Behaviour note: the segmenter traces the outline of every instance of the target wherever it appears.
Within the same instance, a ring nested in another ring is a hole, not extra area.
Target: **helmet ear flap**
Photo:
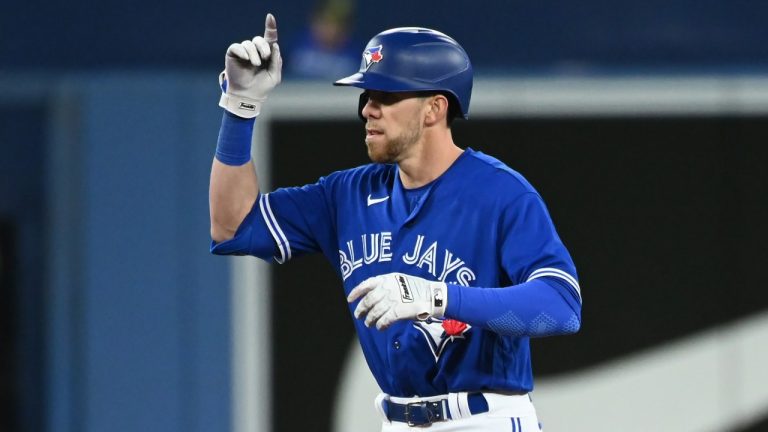
[[[364,92],[360,94],[359,98],[358,107],[358,115],[360,119],[364,122],[367,122],[366,118],[363,116],[362,111],[366,104],[368,103],[369,99],[369,95],[368,91],[364,91]]]

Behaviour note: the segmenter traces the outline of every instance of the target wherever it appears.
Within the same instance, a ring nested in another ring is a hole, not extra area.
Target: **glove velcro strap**
[[[447,304],[447,285],[444,283],[435,283],[430,286],[431,293],[432,307],[432,316],[436,318],[442,318],[444,317]]]
[[[236,115],[243,118],[254,118],[259,115],[260,111],[261,105],[267,97],[260,99],[255,99],[224,93],[222,93],[219,103],[219,106]]]
[[[442,318],[444,316],[447,304],[447,285],[444,283],[438,283],[440,284],[435,284],[431,287],[432,291],[432,302],[433,316],[438,318]]]
[[[416,319],[423,321],[431,317],[440,319],[444,317],[445,311],[447,304],[447,287],[445,283],[439,282],[430,282],[426,288],[428,291],[429,299],[430,303],[425,305],[428,309],[418,313]]]

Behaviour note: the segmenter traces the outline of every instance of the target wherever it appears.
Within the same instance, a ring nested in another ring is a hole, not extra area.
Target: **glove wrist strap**
[[[447,305],[447,285],[441,282],[432,284],[430,288],[432,292],[431,291],[432,311],[432,316],[436,318],[444,318],[445,312]]]
[[[224,93],[222,93],[219,103],[219,106],[241,118],[254,118],[259,115],[261,106],[266,99],[266,97],[260,99],[256,99]]]

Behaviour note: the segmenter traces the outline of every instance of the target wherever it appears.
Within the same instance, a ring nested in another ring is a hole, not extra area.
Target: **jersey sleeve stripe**
[[[547,276],[556,277],[564,280],[575,289],[581,299],[581,294],[580,287],[577,281],[574,277],[567,273],[559,269],[555,268],[542,268],[535,271],[528,277],[527,282],[541,277]]]
[[[268,194],[262,194],[259,201],[260,210],[269,230],[273,237],[277,245],[280,252],[280,257],[275,256],[275,259],[280,265],[291,259],[291,252],[290,245],[286,237],[275,218],[270,205]]]

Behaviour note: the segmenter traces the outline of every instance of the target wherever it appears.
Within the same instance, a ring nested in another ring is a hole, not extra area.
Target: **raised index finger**
[[[278,38],[278,35],[275,17],[271,13],[267,13],[265,21],[265,26],[264,39],[270,44],[277,42]]]

